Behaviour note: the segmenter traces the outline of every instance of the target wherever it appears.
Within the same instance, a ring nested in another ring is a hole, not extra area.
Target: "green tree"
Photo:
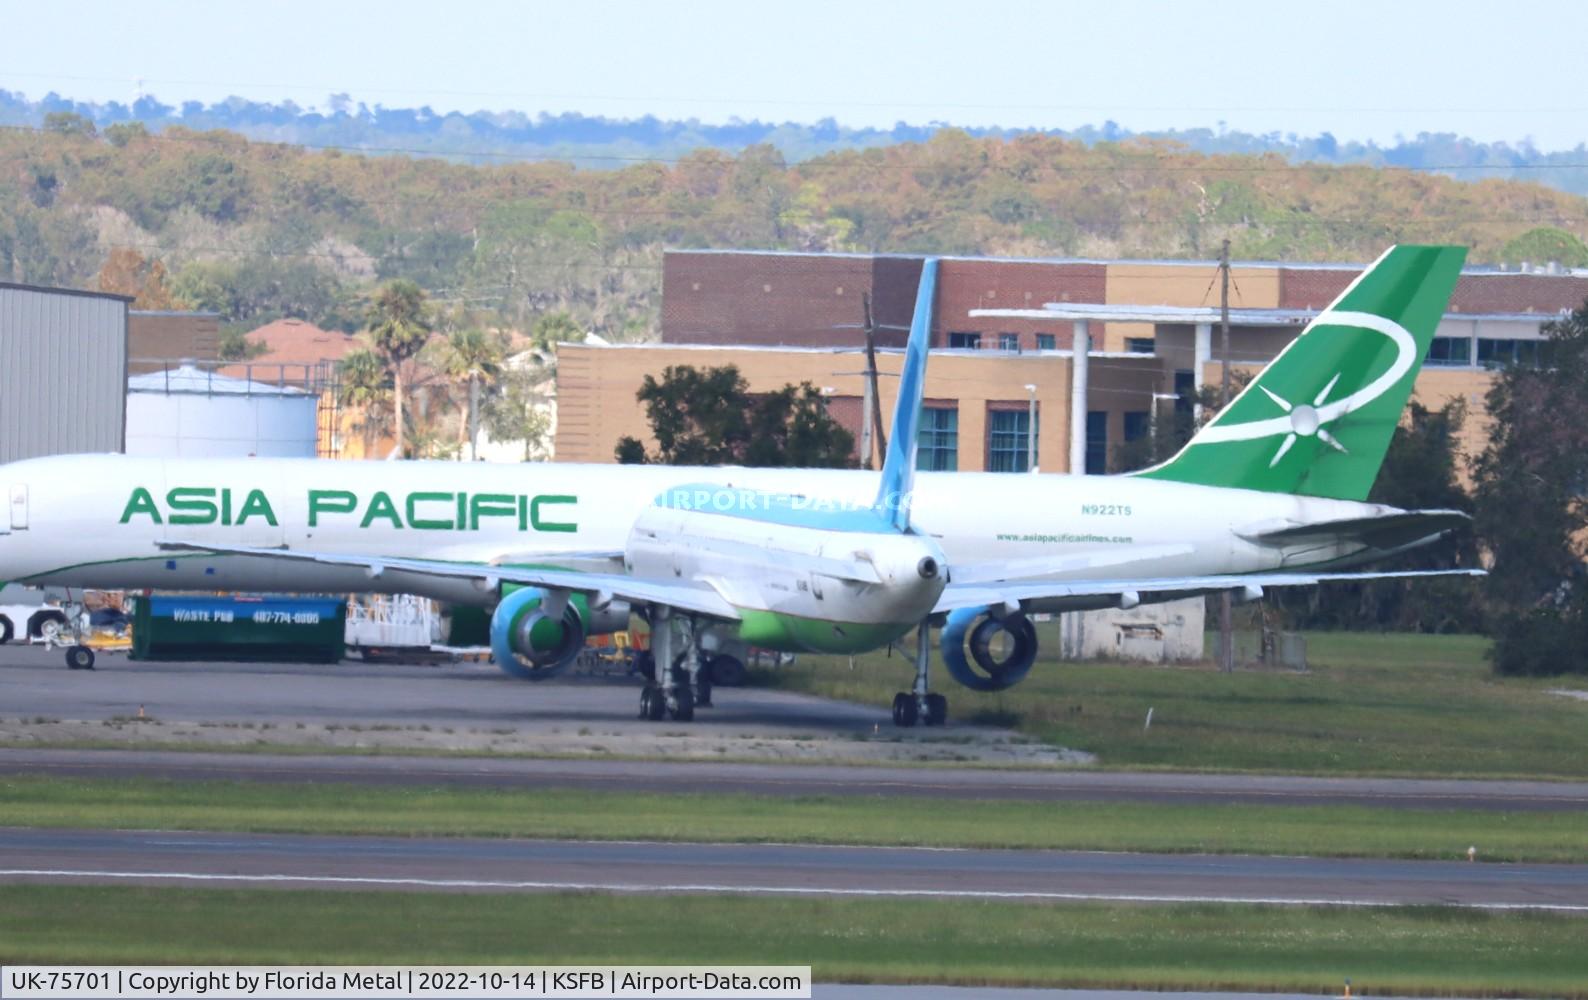
[[[673,465],[743,465],[761,467],[852,467],[855,461],[853,435],[831,418],[819,390],[808,382],[763,394],[752,394],[736,366],[728,365],[701,370],[690,366],[667,366],[660,381],[648,374],[635,397],[644,404],[658,451],[650,456],[637,439],[625,436],[616,444],[615,457],[630,465],[641,461]]]
[[[454,331],[448,337],[443,356],[443,366],[449,376],[464,383],[466,391],[466,413],[459,426],[458,447],[461,454],[464,441],[468,443],[471,460],[477,459],[478,418],[480,410],[480,393],[482,388],[494,386],[502,376],[507,344],[505,336],[474,327]]]
[[[588,335],[567,312],[552,312],[543,314],[536,319],[531,331],[531,338],[534,349],[544,354],[553,353],[558,343],[582,343]]]
[[[218,338],[218,354],[222,361],[245,362],[261,356],[270,349],[265,344],[250,340],[247,335],[246,326],[228,323],[221,326]]]
[[[494,442],[523,441],[522,459],[526,461],[544,456],[550,421],[546,387],[550,380],[550,367],[535,356],[521,356],[506,364],[496,392],[487,401],[483,410],[484,424]]]
[[[1506,243],[1500,252],[1500,260],[1513,265],[1528,262],[1536,264],[1556,262],[1569,267],[1588,267],[1588,245],[1570,232],[1554,227],[1539,227],[1528,231]]]
[[[358,410],[360,415],[357,428],[364,440],[366,456],[371,449],[374,438],[380,427],[389,422],[392,393],[392,381],[381,358],[368,348],[360,348],[345,355],[338,363],[338,404]]]
[[[1513,366],[1499,373],[1486,399],[1493,426],[1488,447],[1474,464],[1476,528],[1492,559],[1491,576],[1484,582],[1496,615],[1494,658],[1496,669],[1509,673],[1588,672],[1588,590],[1579,542],[1588,523],[1583,486],[1588,482],[1588,308],[1588,303],[1568,316],[1546,325],[1545,366]]]
[[[433,329],[431,311],[424,291],[407,279],[397,279],[382,286],[366,312],[368,343],[392,379],[393,429],[396,450],[399,455],[405,455],[404,399],[405,385],[410,375],[410,363],[427,344]]]
[[[46,113],[43,120],[44,131],[68,136],[92,138],[97,135],[97,129],[91,119],[73,112],[58,111]]]

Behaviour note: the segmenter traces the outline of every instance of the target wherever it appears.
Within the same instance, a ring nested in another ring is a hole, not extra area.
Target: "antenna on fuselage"
[[[938,263],[938,258],[926,258],[923,263],[914,312],[902,368],[893,420],[885,454],[879,491],[874,506],[897,531],[909,531],[909,508],[914,485],[918,445],[918,435],[924,391]]]

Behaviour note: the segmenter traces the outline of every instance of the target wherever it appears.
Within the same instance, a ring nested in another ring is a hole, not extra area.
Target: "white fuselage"
[[[158,550],[159,542],[302,549],[315,552],[489,562],[540,562],[583,554],[624,552],[632,530],[660,492],[683,483],[707,483],[827,499],[854,507],[866,506],[878,487],[876,472],[553,464],[495,465],[433,462],[335,462],[301,459],[187,460],[77,454],[0,465],[0,494],[10,505],[0,516],[0,580],[104,589],[378,592],[394,587],[360,569]],[[1387,509],[1374,505],[1111,476],[920,473],[910,515],[915,530],[934,539],[949,565],[1051,558],[1076,561],[1052,578],[1159,577],[1255,572],[1349,560],[1358,544],[1350,541],[1285,548],[1249,542],[1242,533],[1375,514]],[[426,596],[464,603],[488,603],[495,598],[466,583],[437,582]]]

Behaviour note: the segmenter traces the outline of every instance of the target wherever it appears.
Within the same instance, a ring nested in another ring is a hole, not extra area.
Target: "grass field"
[[[1056,625],[1043,624],[1040,660],[1022,685],[1001,693],[979,694],[958,686],[937,666],[935,683],[949,696],[953,720],[1011,725],[1043,741],[1098,754],[1104,767],[1260,771],[1329,774],[1516,776],[1588,779],[1588,703],[1548,694],[1547,687],[1572,687],[1572,678],[1545,681],[1496,678],[1486,662],[1487,640],[1480,637],[1316,632],[1308,636],[1310,672],[1240,671],[1225,675],[1208,666],[1164,667],[1110,663],[1075,664],[1057,661]],[[802,656],[794,667],[763,675],[769,682],[791,689],[873,703],[886,703],[912,676],[908,658],[880,653],[854,658]],[[1148,710],[1153,709],[1151,729],[1143,729]]]
[[[23,777],[0,779],[0,824],[33,826],[418,836],[454,836],[816,843],[1066,849],[1460,859],[1472,845],[1489,861],[1588,862],[1588,842],[1582,812],[1481,812],[1328,807],[1171,805],[1124,803],[959,802],[911,798],[637,794],[623,792],[102,780]]]
[[[59,886],[0,886],[0,962],[96,964],[809,964],[819,980],[1201,989],[1236,988],[1337,994],[1348,977],[1355,992],[1588,997],[1588,950],[1582,946],[1586,921],[1542,914],[1490,914],[1442,909],[1319,909],[1225,906],[1033,905],[977,902],[776,900],[709,896],[465,895]]]

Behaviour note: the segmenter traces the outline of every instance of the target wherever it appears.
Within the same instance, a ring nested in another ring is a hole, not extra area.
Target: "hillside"
[[[664,246],[1056,256],[1209,256],[1228,237],[1238,258],[1366,260],[1397,239],[1468,243],[1475,262],[1497,262],[1516,238],[1541,226],[1588,234],[1588,202],[1539,185],[1494,180],[1472,183],[1406,170],[1292,164],[1278,154],[1208,156],[1175,144],[1151,140],[1087,143],[1035,134],[1003,138],[942,129],[927,140],[829,153],[792,164],[768,144],[731,154],[703,149],[672,160],[621,160],[595,170],[560,162],[459,163],[431,157],[361,155],[250,141],[232,133],[119,123],[100,130],[84,118],[60,112],[43,129],[0,127],[0,276],[15,280],[89,287],[113,248],[130,248],[165,265],[177,298],[244,326],[288,314],[343,328],[357,324],[359,295],[380,279],[410,276],[445,304],[524,329],[543,313],[569,312],[580,325],[617,340],[654,332]],[[1563,234],[1552,234],[1569,258],[1581,247]]]
[[[258,141],[444,157],[460,162],[491,163],[507,160],[560,159],[595,168],[610,168],[638,158],[673,159],[703,147],[734,153],[750,145],[770,145],[791,163],[834,152],[925,141],[947,125],[897,123],[889,128],[846,127],[829,118],[812,123],[733,120],[719,124],[654,118],[618,119],[573,113],[531,115],[518,111],[437,112],[428,107],[406,108],[371,107],[342,93],[328,97],[322,108],[232,98],[212,104],[184,100],[178,107],[147,95],[132,103],[76,101],[53,94],[37,100],[0,89],[0,125],[41,126],[50,113],[78,113],[99,127],[139,120],[153,133],[175,125],[194,130],[225,129]],[[965,128],[973,137],[1011,139],[1027,134],[1069,139],[1089,145],[1143,138],[1168,141],[1205,154],[1278,155],[1291,162],[1391,166],[1443,174],[1464,180],[1519,179],[1588,195],[1588,146],[1542,152],[1530,143],[1482,142],[1450,133],[1421,133],[1389,145],[1276,132],[1256,134],[1218,127],[1136,132],[1107,121],[1071,129]]]

